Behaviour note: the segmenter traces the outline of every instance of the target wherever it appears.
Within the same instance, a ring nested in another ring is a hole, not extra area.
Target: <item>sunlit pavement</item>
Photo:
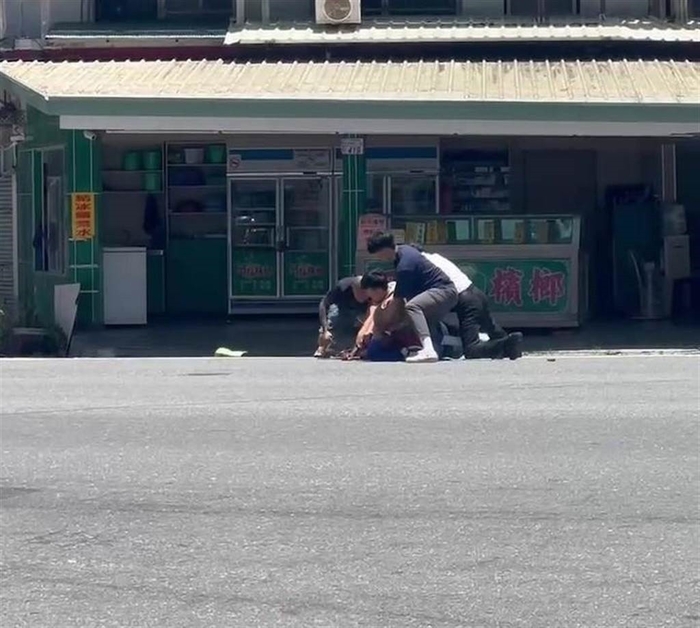
[[[1,445],[2,581],[0,585],[0,624],[9,627],[329,627],[519,626],[536,628],[685,627],[699,623],[698,432],[698,356],[562,355],[509,362],[458,362],[429,365],[339,363],[307,359],[23,360],[0,362],[2,400]]]

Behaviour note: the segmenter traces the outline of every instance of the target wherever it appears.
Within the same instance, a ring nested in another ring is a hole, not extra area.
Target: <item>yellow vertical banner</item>
[[[94,238],[95,234],[95,193],[73,193],[71,196],[71,211],[72,239],[76,241],[82,241]]]

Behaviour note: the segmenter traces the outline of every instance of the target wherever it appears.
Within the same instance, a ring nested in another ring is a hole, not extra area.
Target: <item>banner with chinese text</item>
[[[454,261],[488,297],[493,312],[538,312],[555,313],[567,311],[570,297],[569,290],[570,270],[569,261],[563,260],[542,259],[544,260],[514,260],[469,262],[460,260]]]
[[[559,313],[568,311],[570,298],[570,264],[568,260],[540,259],[542,260],[499,260],[477,261],[453,260],[488,297],[492,311],[499,312]],[[385,272],[391,277],[393,273],[393,264],[369,258],[365,265],[365,271],[378,270]]]
[[[328,254],[324,252],[305,253],[301,252],[287,252],[284,256],[284,296],[323,296],[328,289],[329,281],[329,263]]]
[[[89,240],[95,237],[95,193],[73,193],[71,196],[71,222],[72,240],[79,241]]]
[[[357,233],[357,250],[364,251],[367,245],[367,241],[375,232],[386,230],[387,224],[386,217],[381,214],[364,214],[359,217]]]
[[[245,250],[237,249],[233,251],[232,270],[232,297],[277,297],[277,252],[272,249],[253,249]]]

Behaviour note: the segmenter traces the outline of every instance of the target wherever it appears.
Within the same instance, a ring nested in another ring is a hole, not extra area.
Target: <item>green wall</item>
[[[18,259],[20,312],[27,324],[27,317],[36,317],[42,325],[51,326],[54,321],[54,286],[78,282],[81,286],[78,304],[77,324],[81,326],[99,325],[102,321],[101,272],[98,232],[92,240],[81,242],[73,241],[71,237],[70,199],[73,192],[100,192],[99,159],[99,142],[87,140],[81,131],[60,130],[58,117],[47,116],[29,107],[27,117],[26,140],[20,147],[17,171],[18,187]],[[36,227],[43,211],[43,151],[58,148],[63,149],[63,187],[64,193],[63,214],[68,250],[67,264],[63,272],[48,272],[36,269],[34,240]],[[96,198],[96,229],[99,230],[99,193]]]
[[[366,161],[365,155],[343,155],[343,171],[342,194],[338,230],[338,273],[340,278],[356,274],[355,261],[357,241],[357,228],[359,216],[365,211],[367,178],[366,173]]]
[[[81,287],[78,304],[78,314],[77,323],[81,326],[90,326],[103,324],[102,274],[100,238],[101,172],[101,151],[98,139],[92,140],[87,139],[82,131],[69,131],[68,136],[68,183],[69,193],[86,192],[95,193],[95,233],[93,239],[82,241],[69,240],[70,277],[72,282],[80,283]]]

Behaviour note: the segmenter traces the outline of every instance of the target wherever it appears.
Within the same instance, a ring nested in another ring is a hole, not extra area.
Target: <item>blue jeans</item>
[[[366,352],[366,358],[368,361],[383,362],[401,362],[405,361],[405,355],[399,348],[390,344],[388,345],[377,339],[373,339],[368,346]]]
[[[361,325],[361,316],[358,312],[351,310],[340,310],[337,305],[333,304],[328,309],[328,313],[327,317],[328,323],[328,329],[332,333],[335,347],[340,348],[346,348],[354,346],[357,333]]]

